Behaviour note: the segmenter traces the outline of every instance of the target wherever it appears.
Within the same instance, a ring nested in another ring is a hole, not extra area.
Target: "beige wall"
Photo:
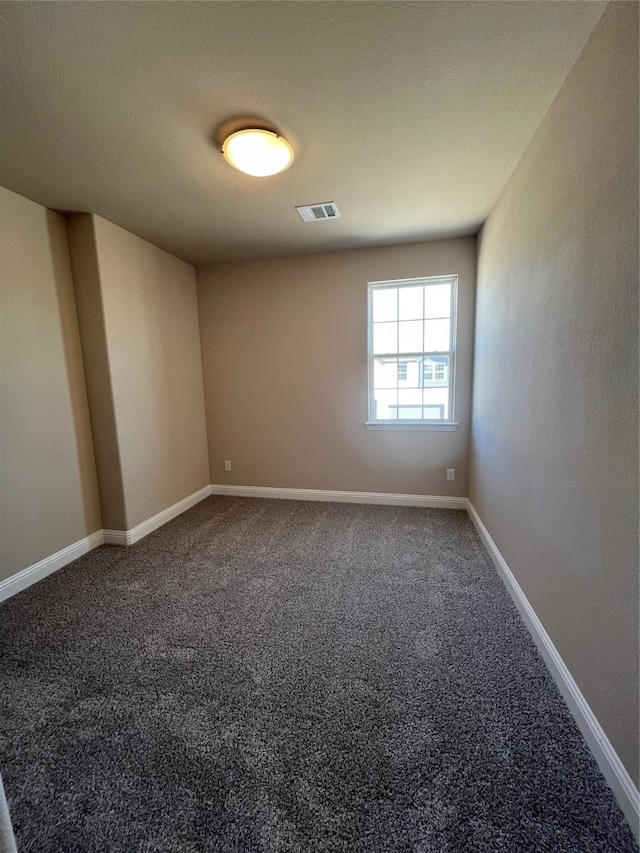
[[[207,485],[209,481],[202,373],[194,267],[95,215],[81,214],[70,218],[70,237],[88,380],[105,525],[106,529],[130,529]]]
[[[1,348],[0,445],[1,468],[0,495],[1,522],[0,581],[102,528],[85,387],[85,383],[64,218],[9,191],[0,188],[0,344]]]
[[[77,309],[80,322],[80,332],[87,384],[87,388],[104,529],[127,530],[124,490],[119,443],[115,418],[115,411],[105,321],[102,290],[96,249],[95,218],[90,214],[79,214],[67,218],[67,225]]]
[[[610,5],[559,94],[483,229],[479,253],[470,498],[630,773],[637,781],[638,705],[638,150],[638,6],[630,2]]]
[[[474,237],[402,246],[346,251],[276,260],[214,265],[198,269],[198,289],[212,483],[261,486],[466,496],[470,408],[472,340],[476,242]],[[456,419],[461,423],[455,432],[417,431],[367,431],[367,283],[371,281],[455,273],[459,274]],[[447,466],[457,469],[457,480],[449,483],[444,479]],[[224,473],[223,460],[232,460],[233,472]]]

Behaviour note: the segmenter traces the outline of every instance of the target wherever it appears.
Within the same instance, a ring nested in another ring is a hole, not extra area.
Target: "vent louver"
[[[326,202],[309,205],[295,207],[303,221],[308,222],[312,222],[324,220],[340,218],[340,214],[335,202]]]

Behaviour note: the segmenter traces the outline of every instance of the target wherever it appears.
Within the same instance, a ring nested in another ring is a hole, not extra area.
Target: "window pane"
[[[425,405],[446,403],[448,400],[448,388],[431,388],[423,390],[423,401]]]
[[[426,420],[445,420],[445,406],[432,404],[432,405],[423,407],[423,418]]]
[[[399,359],[398,369],[399,387],[406,388],[421,388],[421,359]],[[403,372],[406,378],[400,377]],[[402,370],[403,365],[407,369]]]
[[[423,301],[424,287],[420,286],[414,287],[404,287],[399,289],[399,319],[403,320],[422,319],[424,315],[423,312]]]
[[[423,348],[422,331],[422,321],[416,320],[414,321],[402,321],[398,324],[399,328],[399,351],[409,353],[414,352],[422,352]]]
[[[398,393],[398,419],[403,420],[418,420],[422,419],[422,392],[418,389],[413,390],[400,390]]]
[[[383,390],[374,390],[374,410],[373,415],[374,419],[379,420],[397,419],[397,391]]]
[[[397,388],[397,359],[374,359],[374,366],[373,387],[377,389]]]
[[[448,387],[449,383],[449,364],[450,360],[449,356],[425,356],[423,362],[422,378],[424,387]]]
[[[375,354],[393,353],[397,353],[398,349],[398,325],[394,322],[387,322],[383,323],[373,323],[373,350]]]
[[[425,340],[424,347],[425,351],[445,351],[449,350],[450,344],[450,319],[443,320],[427,320],[424,322],[425,332]]]
[[[373,321],[376,322],[397,320],[397,308],[398,292],[397,288],[381,288],[379,289],[373,289]]]
[[[444,284],[442,285],[434,285],[425,287],[425,318],[441,318],[450,316],[451,302],[451,284]]]
[[[438,419],[448,419],[449,415],[448,412],[449,390],[446,388],[430,388],[423,391],[424,418],[429,420]]]

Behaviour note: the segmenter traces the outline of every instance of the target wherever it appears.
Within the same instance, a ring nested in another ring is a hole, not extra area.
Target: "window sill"
[[[452,422],[440,423],[398,422],[391,421],[379,422],[365,422],[366,430],[415,430],[438,431],[455,431],[460,424]]]

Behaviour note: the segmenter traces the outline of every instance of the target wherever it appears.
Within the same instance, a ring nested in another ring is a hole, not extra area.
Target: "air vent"
[[[296,206],[296,209],[304,222],[312,222],[324,220],[341,218],[335,202],[325,202],[303,206]]]

